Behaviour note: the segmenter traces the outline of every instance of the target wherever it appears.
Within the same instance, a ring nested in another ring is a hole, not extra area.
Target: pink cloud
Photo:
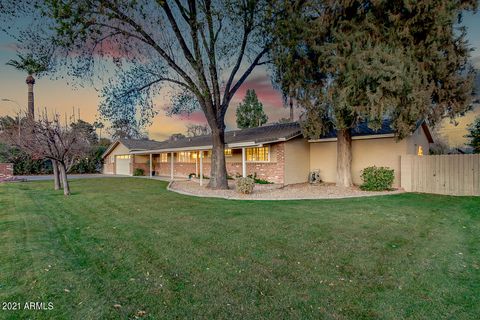
[[[188,115],[180,115],[174,116],[178,119],[182,121],[185,121],[189,123],[201,124],[205,124],[207,122],[204,114],[203,111],[196,111]]]
[[[248,79],[242,85],[236,93],[232,101],[238,103],[244,99],[247,89],[254,89],[260,101],[265,105],[269,105],[275,107],[281,108],[284,105],[281,93],[273,88],[270,78],[267,74],[259,74]]]

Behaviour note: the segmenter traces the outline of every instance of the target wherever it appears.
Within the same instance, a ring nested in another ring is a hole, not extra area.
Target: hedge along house
[[[335,132],[331,132],[317,140],[308,140],[303,137],[298,123],[285,123],[225,132],[226,150],[225,149],[227,173],[230,177],[253,175],[264,180],[285,185],[306,182],[311,171],[318,170],[323,181],[328,182],[336,182],[336,143]],[[201,183],[204,176],[210,175],[211,137],[207,135],[160,142],[148,140],[117,140],[104,153],[104,173],[132,175],[136,169],[141,169],[148,175],[155,175],[173,178],[186,178],[192,175],[200,177]],[[425,124],[420,125],[410,137],[397,142],[387,120],[379,131],[373,131],[365,124],[359,125],[352,133],[352,173],[354,183],[361,184],[360,175],[363,168],[374,165],[390,167],[395,170],[396,177],[395,186],[400,186],[400,155],[410,154],[428,153],[429,145],[432,141],[430,132]]]

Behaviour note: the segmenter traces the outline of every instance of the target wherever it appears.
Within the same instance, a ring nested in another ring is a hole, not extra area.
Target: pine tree
[[[402,139],[415,130],[418,121],[426,119],[433,125],[446,115],[452,118],[469,109],[472,89],[473,73],[467,62],[470,50],[465,37],[466,29],[454,27],[460,19],[462,11],[476,9],[477,1],[473,0],[458,1],[454,0],[390,1],[308,0],[286,2],[284,19],[277,23],[274,32],[277,38],[272,54],[282,87],[287,87],[296,94],[297,101],[305,110],[301,123],[305,135],[311,138],[317,138],[333,127],[337,130],[337,185],[348,186],[352,184],[351,171],[351,129],[356,127],[360,121],[367,121],[371,129],[378,129],[385,117],[389,117],[398,139]]]
[[[466,144],[473,148],[473,152],[476,153],[480,153],[480,117],[478,117],[475,121],[475,122],[470,125],[468,129],[469,133],[464,137],[469,138],[470,142]]]
[[[236,111],[236,121],[238,128],[247,128],[258,127],[264,124],[269,120],[263,109],[263,105],[258,99],[254,89],[248,89],[245,97],[242,103],[238,107]]]

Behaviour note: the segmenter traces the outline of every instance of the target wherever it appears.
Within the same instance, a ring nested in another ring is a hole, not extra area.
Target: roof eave
[[[389,134],[376,134],[370,135],[354,136],[353,135],[352,140],[357,140],[374,139],[389,138],[394,137],[396,136],[392,133],[387,133]],[[320,142],[324,142],[337,141],[337,137],[333,137],[331,138],[311,139],[310,139],[307,141],[311,143]]]
[[[430,131],[430,129],[426,122],[427,121],[423,121],[422,126],[421,124],[422,128],[423,129],[429,143],[434,143],[434,141],[432,135]]]
[[[121,143],[119,140],[114,140],[116,141],[112,142],[105,152],[102,155],[102,159],[106,157],[109,153],[111,153],[116,146]]]

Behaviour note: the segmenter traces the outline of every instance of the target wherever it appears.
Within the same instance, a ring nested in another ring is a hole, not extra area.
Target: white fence
[[[461,154],[459,155],[433,155],[425,156],[407,155],[401,157],[401,185],[406,191],[442,194],[451,195],[480,195],[480,154]]]

